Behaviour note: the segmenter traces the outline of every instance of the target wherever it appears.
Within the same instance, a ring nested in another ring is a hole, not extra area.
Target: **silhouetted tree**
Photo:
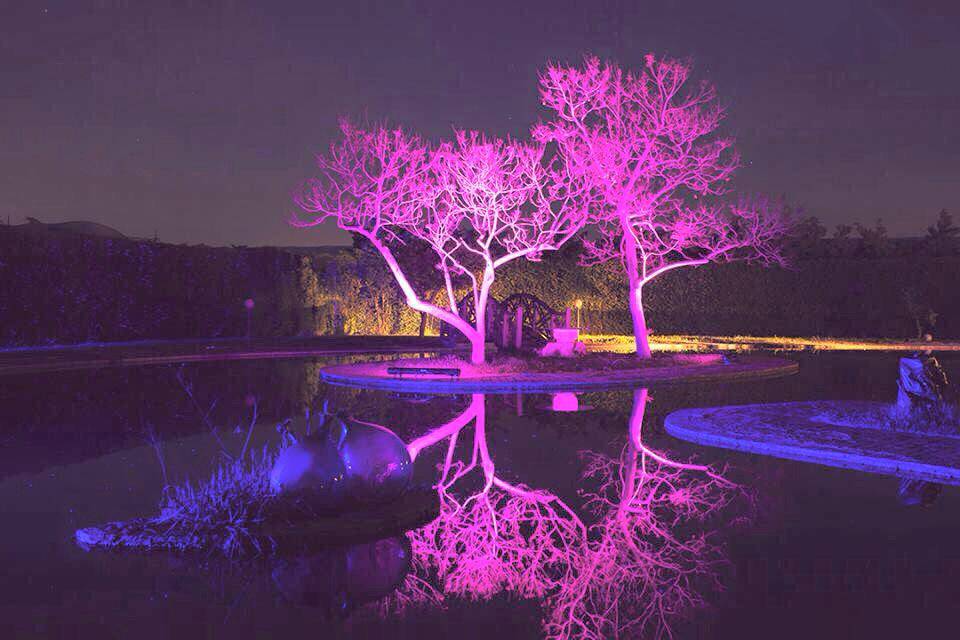
[[[858,223],[854,226],[860,238],[860,253],[867,257],[884,257],[888,255],[891,247],[886,227],[883,224],[882,220],[878,219],[874,228],[866,227]]]
[[[954,224],[951,214],[946,209],[942,209],[939,213],[936,223],[928,227],[925,239],[925,243],[931,252],[935,255],[947,255],[955,253],[960,245],[960,228]]]
[[[797,221],[788,243],[789,249],[797,255],[805,257],[816,257],[822,255],[824,250],[824,240],[827,230],[817,217],[809,216]]]

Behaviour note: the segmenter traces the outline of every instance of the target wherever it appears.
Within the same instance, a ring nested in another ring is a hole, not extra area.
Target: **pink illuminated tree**
[[[516,259],[538,260],[544,251],[556,250],[573,237],[586,223],[582,192],[585,183],[567,171],[567,164],[545,153],[545,146],[490,138],[476,133],[458,132],[454,141],[433,146],[399,129],[389,130],[380,126],[367,131],[344,121],[341,125],[341,139],[317,159],[320,175],[308,184],[297,200],[302,212],[291,223],[305,228],[333,218],[340,228],[366,238],[383,257],[411,308],[444,321],[460,331],[471,343],[471,362],[484,363],[486,308],[497,269]],[[405,251],[404,242],[422,242],[435,253],[437,277],[447,301],[441,306],[425,299],[401,268],[395,252]],[[472,293],[476,317],[472,324],[460,316],[456,291],[463,286]]]
[[[782,207],[764,199],[742,199],[728,206],[714,201],[726,192],[728,182],[740,162],[731,139],[715,135],[723,116],[712,86],[690,81],[690,67],[685,62],[647,56],[645,68],[632,74],[589,57],[581,67],[551,66],[540,76],[541,102],[553,112],[553,119],[534,128],[534,137],[542,142],[557,142],[572,172],[591,177],[590,219],[594,231],[585,242],[584,264],[593,264],[617,258],[624,266],[638,358],[651,357],[642,297],[644,285],[672,269],[734,259],[765,263],[782,263],[778,240],[790,228]]]

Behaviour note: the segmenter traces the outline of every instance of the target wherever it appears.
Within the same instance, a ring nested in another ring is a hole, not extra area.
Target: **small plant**
[[[911,286],[902,289],[902,298],[907,314],[913,322],[916,332],[916,340],[922,340],[925,334],[932,332],[937,320],[938,315],[926,301],[916,287]]]
[[[956,406],[944,402],[922,407],[918,407],[909,412],[892,412],[889,421],[889,428],[893,430],[942,435],[955,435],[960,434],[960,412]]]
[[[277,511],[273,506],[277,501],[269,483],[269,473],[278,453],[265,446],[259,455],[222,461],[208,479],[198,482],[166,486],[161,499],[157,516],[112,523],[78,530],[75,535],[78,543],[85,547],[126,548],[182,551],[216,549],[229,556],[245,553],[260,553],[273,542],[267,537],[256,533],[258,526]]]
[[[263,522],[265,510],[274,497],[269,480],[269,474],[278,453],[266,447],[258,455],[252,455],[248,461],[243,458],[222,462],[207,480],[195,484],[188,482],[178,486],[169,486],[165,489],[160,505],[160,515],[146,522],[157,527],[166,527],[171,536],[181,537],[186,541],[197,539],[212,541],[203,546],[218,547],[227,555],[250,551],[262,552],[261,542],[251,530]]]

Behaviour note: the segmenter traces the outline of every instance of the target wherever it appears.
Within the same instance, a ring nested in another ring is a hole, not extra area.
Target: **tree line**
[[[960,226],[956,225],[951,214],[945,209],[941,209],[935,220],[922,235],[915,237],[890,237],[882,220],[877,220],[873,226],[866,226],[859,223],[837,225],[831,233],[816,216],[800,219],[786,243],[790,258],[801,259],[833,257],[882,258],[901,257],[940,257],[960,254]]]

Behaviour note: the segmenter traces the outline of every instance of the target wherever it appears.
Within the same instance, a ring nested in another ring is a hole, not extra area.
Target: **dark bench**
[[[388,367],[386,372],[390,375],[394,375],[402,377],[404,375],[445,375],[451,377],[460,377],[460,368],[417,367]]]

